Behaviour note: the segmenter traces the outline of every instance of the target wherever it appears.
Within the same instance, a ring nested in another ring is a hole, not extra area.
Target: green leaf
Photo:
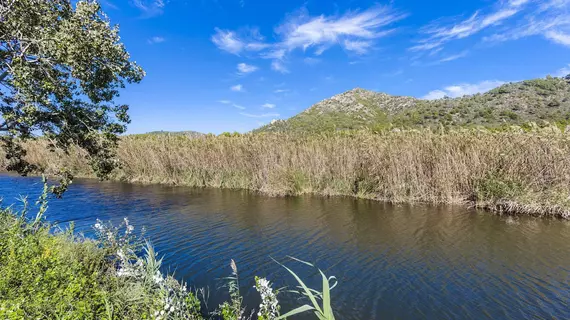
[[[307,305],[304,305],[288,312],[287,313],[276,318],[275,320],[285,319],[288,317],[298,314],[308,311],[314,310],[316,309],[311,306]]]

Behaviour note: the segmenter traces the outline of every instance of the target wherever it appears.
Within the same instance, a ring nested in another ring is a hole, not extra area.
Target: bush
[[[99,237],[95,240],[80,238],[73,235],[73,229],[66,231],[59,230],[41,220],[45,209],[41,209],[34,221],[26,220],[27,211],[16,214],[4,208],[0,212],[0,305],[0,319],[7,319],[171,319],[201,319],[199,302],[193,294],[187,291],[186,287],[170,276],[164,276],[159,272],[160,263],[151,245],[147,243],[144,258],[135,254],[141,248],[138,238],[132,236],[133,228],[126,219],[124,224],[116,228],[98,222],[96,226]]]

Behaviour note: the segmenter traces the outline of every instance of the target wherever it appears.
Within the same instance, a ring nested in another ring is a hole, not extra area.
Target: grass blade
[[[275,320],[285,319],[288,317],[298,314],[308,311],[313,310],[315,310],[315,308],[311,306],[307,305],[304,305],[288,312],[287,313],[276,318]]]

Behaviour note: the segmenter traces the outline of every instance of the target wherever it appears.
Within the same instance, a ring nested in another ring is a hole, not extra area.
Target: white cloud
[[[286,50],[284,49],[276,49],[271,51],[270,51],[261,55],[262,58],[268,59],[283,60],[286,54]]]
[[[244,75],[255,71],[258,70],[258,67],[244,63],[239,63],[237,66],[237,68],[240,74]]]
[[[514,0],[509,3],[509,6],[504,6],[485,15],[481,15],[479,10],[466,19],[458,22],[447,25],[442,25],[441,19],[432,23],[421,29],[421,32],[428,36],[421,40],[415,45],[409,48],[412,51],[417,51],[432,50],[441,47],[447,43],[454,40],[463,39],[472,36],[489,27],[498,25],[520,12],[527,0]]]
[[[327,16],[323,15],[311,17],[305,9],[287,17],[284,23],[275,28],[275,33],[278,38],[272,43],[265,42],[258,29],[247,28],[240,31],[225,30],[215,27],[215,33],[210,40],[221,50],[237,55],[247,52],[257,52],[258,57],[272,60],[272,69],[282,73],[289,73],[288,69],[284,66],[284,61],[289,53],[297,49],[307,50],[312,47],[314,55],[319,55],[330,48],[337,45],[344,47],[347,51],[351,51],[360,54],[366,54],[374,45],[374,41],[396,30],[388,26],[402,19],[407,16],[387,7],[376,6],[367,10],[361,11],[350,11],[342,15]],[[318,60],[306,60],[310,63]]]
[[[249,51],[260,51],[270,47],[271,45],[265,43],[259,42],[251,42],[245,44],[245,49]]]
[[[551,31],[547,31],[544,35],[547,39],[551,40],[556,43],[566,46],[570,46],[570,34],[558,31],[550,30]]]
[[[215,34],[211,37],[211,41],[220,49],[236,55],[238,55],[243,51],[260,51],[269,47],[270,45],[262,42],[264,40],[257,28],[245,28],[239,32],[215,28]]]
[[[156,36],[151,38],[146,41],[150,44],[156,44],[164,42],[166,39],[162,37],[158,36]]]
[[[273,91],[275,92],[273,93],[283,93],[291,91],[288,89],[278,89]]]
[[[229,100],[220,100],[217,102],[224,104],[230,104],[233,103]]]
[[[280,61],[276,60],[274,60],[273,62],[272,60],[271,66],[272,70],[279,72],[283,74],[289,73],[289,71],[285,65]]]
[[[520,10],[509,8],[508,9],[504,9],[491,14],[485,17],[481,22],[480,28],[484,28],[495,24],[516,14]]]
[[[243,112],[239,114],[247,117],[256,118],[274,117],[279,117],[280,115],[276,113],[257,114],[243,113]]]
[[[492,80],[488,80],[473,84],[469,84],[465,83],[461,84],[448,86],[442,89],[430,91],[429,93],[421,98],[429,100],[444,98],[442,97],[447,96],[453,98],[480,93],[486,92],[506,83],[504,81]]]
[[[242,110],[246,109],[246,108],[240,105],[236,104],[232,104],[232,106],[238,109]]]
[[[349,51],[352,51],[359,55],[366,54],[369,50],[372,45],[372,43],[368,41],[355,41],[345,40],[343,44],[345,49]]]
[[[244,90],[243,86],[240,84],[236,84],[238,85],[231,86],[230,89],[231,91],[238,92],[243,92]]]
[[[268,103],[266,103],[261,106],[264,108],[269,108],[271,109],[276,107],[276,105],[274,104]]]
[[[422,99],[431,100],[441,99],[442,98],[446,96],[446,92],[441,90],[434,90],[432,91],[431,91],[426,95],[422,97]]]
[[[131,3],[141,11],[146,17],[150,17],[158,15],[163,13],[163,10],[165,6],[165,4],[163,0],[131,0]]]
[[[528,0],[510,0],[509,3],[510,6],[517,7],[525,4],[530,1]]]
[[[211,40],[219,48],[228,52],[235,54],[239,54],[243,49],[245,45],[237,36],[233,31],[223,30],[216,28],[216,34],[212,36]]]
[[[308,57],[303,59],[304,63],[308,65],[315,65],[321,62],[323,60],[316,58]]]
[[[401,69],[397,69],[399,70],[396,70],[392,72],[383,73],[382,76],[389,77],[394,77],[402,74],[405,72]]]
[[[289,17],[284,24],[275,29],[277,33],[283,37],[280,46],[290,51],[296,49],[306,50],[311,47],[317,47],[317,54],[321,53],[328,48],[337,44],[341,44],[346,40],[352,41],[376,39],[385,35],[391,31],[382,29],[399,20],[403,19],[407,15],[396,12],[387,7],[375,7],[361,12],[348,12],[341,16],[326,16],[322,15],[315,17],[310,17],[306,10],[302,10],[297,14]]]
[[[536,6],[532,8],[531,13],[527,15],[513,26],[500,30],[489,36],[483,38],[484,41],[491,42],[499,42],[520,39],[526,37],[540,35],[553,42],[561,45],[570,46],[570,14],[568,13],[570,9],[570,0],[550,0],[536,2],[526,1],[530,3],[536,3]],[[515,1],[511,1],[512,3],[518,3]]]
[[[556,77],[564,77],[570,74],[570,64],[558,70],[554,75]]]
[[[447,56],[442,58],[437,62],[444,63],[442,62],[447,62],[459,59],[464,57],[468,55],[468,51],[463,51],[463,52],[453,55]]]

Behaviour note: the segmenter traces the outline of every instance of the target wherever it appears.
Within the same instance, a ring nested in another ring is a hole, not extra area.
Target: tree
[[[143,69],[132,61],[120,39],[118,26],[112,26],[96,1],[77,1],[74,8],[70,0],[0,0],[0,116],[0,141],[5,152],[7,161],[6,169],[25,175],[39,168],[25,160],[26,151],[24,141],[40,138],[49,141],[48,148],[68,152],[71,146],[76,146],[86,151],[88,160],[98,177],[105,179],[118,164],[115,151],[120,134],[124,133],[130,120],[127,113],[129,106],[113,103],[126,83],[139,83],[145,75]],[[62,192],[73,177],[62,167],[62,184],[53,191]]]

